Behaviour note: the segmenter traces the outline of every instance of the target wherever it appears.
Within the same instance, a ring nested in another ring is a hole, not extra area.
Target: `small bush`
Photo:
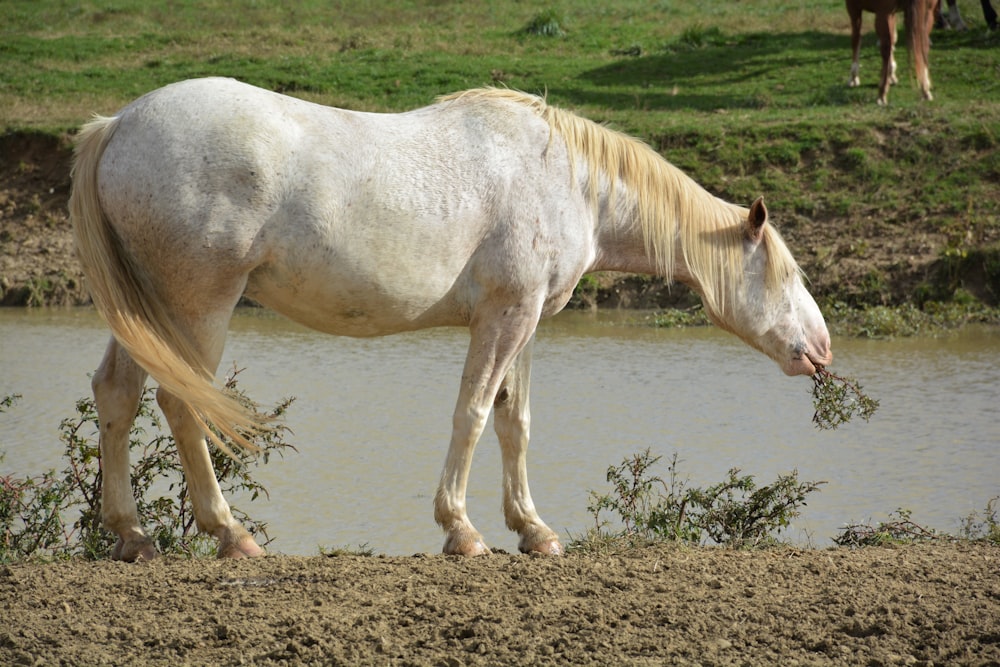
[[[613,488],[609,494],[598,494],[592,491],[589,509],[597,524],[583,538],[575,540],[571,548],[593,550],[602,547],[667,541],[697,544],[708,541],[734,548],[751,548],[777,543],[775,534],[787,527],[805,503],[805,497],[826,482],[798,482],[797,472],[779,476],[773,484],[758,488],[752,475],[740,475],[739,469],[731,469],[726,480],[710,487],[688,489],[677,473],[678,458],[676,453],[668,467],[669,475],[667,481],[649,471],[660,459],[646,450],[624,460],[621,465],[608,467],[607,478]],[[611,532],[603,515],[612,512],[623,527]]]
[[[59,479],[54,471],[49,471],[40,477],[21,479],[11,476],[0,477],[0,564],[24,559],[40,553],[59,553],[71,538],[62,515],[71,490]]]
[[[60,474],[51,470],[39,476],[20,478],[11,475],[0,478],[0,562],[11,562],[35,558],[64,558],[78,555],[91,559],[105,558],[117,538],[101,525],[101,492],[103,479],[98,444],[92,437],[100,428],[93,400],[83,399],[76,403],[77,415],[63,420],[60,429],[68,465]],[[214,541],[198,533],[181,465],[171,436],[159,434],[146,436],[147,427],[159,432],[161,427],[152,388],[145,390],[128,440],[132,459],[132,490],[137,502],[140,522],[161,553],[197,556],[214,554]],[[252,501],[268,491],[251,476],[250,465],[266,464],[272,454],[295,448],[282,440],[287,428],[278,426],[269,431],[256,434],[255,441],[262,451],[257,456],[229,442],[235,460],[215,447],[211,448],[212,462],[223,493],[248,492]],[[264,536],[264,545],[270,542],[264,522],[256,521],[234,506],[232,512],[252,534]],[[253,404],[237,386],[235,368],[226,384],[226,390],[248,405]],[[285,399],[267,415],[273,419],[280,417],[294,399]],[[153,485],[166,485],[166,494],[151,498]]]
[[[617,516],[624,528],[614,536],[630,540],[654,542],[665,541],[699,542],[701,530],[691,523],[687,513],[687,499],[685,491],[685,482],[678,480],[677,473],[678,458],[676,452],[668,468],[669,482],[647,472],[662,458],[651,456],[650,449],[644,451],[623,460],[622,465],[608,467],[606,478],[613,488],[609,495],[590,492],[591,502],[587,509],[594,515],[597,532],[601,532],[608,524],[600,518],[603,512],[611,512]]]
[[[926,541],[942,538],[939,534],[912,521],[910,510],[899,508],[896,512],[890,513],[888,521],[882,522],[873,527],[870,523],[860,524],[850,524],[846,526],[841,534],[833,538],[833,542],[839,546],[855,547],[876,546],[881,546],[889,544],[907,544],[919,541]]]
[[[738,469],[731,469],[726,480],[705,490],[697,489],[691,492],[691,502],[698,508],[696,521],[712,541],[718,544],[739,548],[766,546],[778,543],[776,535],[789,526],[792,519],[800,515],[799,506],[806,506],[805,497],[827,482],[798,482],[797,471],[779,476],[773,483],[758,488],[752,475],[740,476]]]
[[[981,518],[975,511],[962,519],[960,536],[965,539],[972,540],[982,540],[1000,547],[1000,523],[998,523],[998,503],[1000,503],[1000,495],[989,500],[984,509]]]

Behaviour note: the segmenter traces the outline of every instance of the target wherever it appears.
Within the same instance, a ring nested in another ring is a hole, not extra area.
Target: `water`
[[[943,337],[880,341],[834,340],[835,371],[857,377],[881,406],[870,423],[855,421],[831,432],[812,427],[811,381],[782,375],[775,364],[717,329],[660,330],[627,324],[642,315],[628,313],[565,313],[541,325],[535,349],[532,382],[532,439],[528,466],[534,499],[544,519],[563,536],[582,533],[593,521],[586,508],[590,490],[607,491],[606,468],[647,447],[667,461],[678,452],[680,475],[693,487],[721,482],[731,467],[753,475],[761,485],[794,469],[802,480],[826,480],[785,536],[796,543],[826,546],[846,523],[886,520],[897,508],[909,509],[918,524],[957,533],[962,518],[1000,493],[1000,470],[996,455],[1000,437],[1000,329],[976,327]],[[432,501],[450,434],[451,418],[468,337],[463,329],[439,329],[379,339],[358,340],[321,335],[260,311],[242,311],[235,317],[223,367],[241,366],[240,386],[265,407],[291,395],[297,397],[286,418],[294,433],[286,438],[299,449],[258,469],[256,475],[272,494],[270,500],[232,499],[253,517],[268,522],[272,552],[308,555],[322,547],[368,546],[381,553],[439,552],[443,539],[433,520]],[[75,400],[89,395],[88,375],[99,363],[108,335],[93,310],[0,310],[0,396],[18,392],[24,397],[0,419],[0,474],[29,475],[64,466],[57,424],[74,413]],[[504,527],[500,509],[498,447],[490,427],[478,446],[469,487],[469,515],[491,545],[514,552],[518,539]]]

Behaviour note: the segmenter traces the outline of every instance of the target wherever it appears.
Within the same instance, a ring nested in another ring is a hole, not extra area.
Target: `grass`
[[[987,33],[979,15],[969,10],[969,32],[934,32],[930,66],[937,99],[922,103],[904,51],[898,54],[902,82],[891,91],[888,109],[874,105],[879,62],[870,16],[865,19],[861,88],[845,87],[850,64],[847,17],[841,0],[790,3],[777,0],[684,2],[625,0],[616,3],[558,0],[544,4],[404,0],[267,2],[262,1],[8,0],[0,11],[0,130],[61,133],[74,129],[94,112],[109,113],[151,89],[185,78],[222,75],[325,104],[372,111],[399,111],[428,104],[440,94],[487,84],[546,94],[551,102],[643,138],[719,197],[748,202],[763,193],[811,276],[836,270],[845,259],[866,259],[867,239],[931,235],[946,266],[980,253],[994,265],[1000,246],[1000,33]],[[836,275],[817,280],[817,297],[835,296],[853,307],[912,299],[948,299],[965,274],[934,277],[928,287],[899,282],[893,275],[906,261],[889,247],[885,263],[851,286]],[[994,304],[1000,295],[1000,270],[993,268],[988,289]],[[827,227],[825,238],[816,238],[816,224]]]
[[[876,339],[887,339],[923,335],[935,335],[970,324],[1000,324],[1000,309],[985,307],[979,304],[944,303],[930,302],[921,309],[912,304],[903,304],[895,307],[875,306],[860,308],[849,308],[842,304],[833,304],[824,310],[832,331],[836,335]]]
[[[0,47],[5,73],[0,92],[3,125],[10,127],[72,128],[92,110],[110,111],[143,92],[182,78],[217,74],[343,106],[390,111],[422,106],[439,94],[500,81],[518,89],[547,93],[554,102],[614,121],[644,136],[667,128],[704,126],[689,116],[727,111],[738,118],[718,118],[708,124],[721,129],[742,119],[768,124],[794,120],[855,121],[887,116],[873,105],[877,55],[869,33],[862,65],[870,85],[852,90],[843,85],[848,69],[847,21],[841,1],[827,0],[797,7],[777,1],[688,3],[624,1],[607,6],[576,0],[541,6],[528,3],[346,2],[182,2],[15,0],[6,4]],[[995,40],[974,31],[942,34],[935,39],[932,68],[943,89],[934,110],[962,109],[962,117],[995,120],[1000,81],[996,75]],[[913,86],[906,80],[891,95],[896,111],[924,109]]]

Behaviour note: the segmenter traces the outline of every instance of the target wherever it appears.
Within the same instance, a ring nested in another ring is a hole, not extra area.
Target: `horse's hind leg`
[[[933,96],[931,92],[931,83],[929,73],[929,64],[927,60],[929,54],[930,36],[933,29],[933,3],[930,3],[926,9],[925,24],[927,41],[925,43],[927,49],[922,57],[916,59],[918,63],[917,73],[918,83],[923,99],[928,101],[933,100]],[[961,29],[965,30],[964,23]]]
[[[530,426],[529,394],[532,339],[524,348],[504,378],[494,401],[494,426],[501,446],[503,473],[503,508],[507,527],[520,535],[519,550],[525,553],[534,552],[555,555],[562,554],[562,549],[557,536],[541,519],[537,513],[530,494],[527,476],[526,460]]]
[[[859,75],[860,67],[859,59],[860,55],[861,37],[861,32],[863,25],[863,13],[860,8],[856,8],[849,3],[847,5],[851,26],[852,63],[850,77],[848,83],[848,87],[856,87],[860,85],[860,79]]]
[[[890,41],[889,62],[890,66],[889,75],[889,81],[890,85],[898,85],[897,68],[897,64],[894,57],[898,38],[898,34],[896,22],[896,15],[893,13],[888,15],[888,28]]]
[[[173,434],[183,469],[197,525],[200,531],[213,535],[218,541],[218,558],[235,558],[262,556],[265,551],[256,544],[252,537],[232,515],[230,507],[224,498],[215,476],[206,440],[200,425],[187,407],[161,388],[157,393],[157,399]]]
[[[891,13],[886,14],[878,13],[876,17],[876,29],[878,36],[882,62],[882,70],[878,97],[877,101],[879,105],[886,105],[889,88],[895,78],[894,44],[896,39],[895,16]]]
[[[105,527],[117,535],[118,539],[111,555],[113,559],[127,561],[150,560],[156,556],[155,547],[143,531],[138,518],[136,502],[132,491],[129,455],[129,433],[137,412],[147,374],[127,353],[115,339],[111,338],[102,361],[92,379],[92,386],[99,421],[101,461],[103,478],[102,491],[102,517]]]
[[[182,465],[197,526],[203,532],[213,536],[218,540],[218,558],[237,558],[261,556],[264,551],[246,530],[232,515],[230,507],[223,496],[214,472],[205,435],[199,422],[187,406],[162,388],[157,391],[157,400],[171,429]],[[226,332],[232,310],[231,306],[228,311],[201,315],[195,319],[199,324],[186,327],[196,348],[200,350],[206,367],[215,373],[222,355]]]

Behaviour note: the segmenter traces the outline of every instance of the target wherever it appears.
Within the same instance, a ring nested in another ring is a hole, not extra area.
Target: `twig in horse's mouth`
[[[817,370],[813,375],[813,402],[815,410],[812,420],[817,427],[824,430],[835,429],[841,424],[849,421],[856,415],[868,421],[879,406],[879,401],[865,394],[861,386],[855,379],[834,374],[820,364],[814,364]]]

